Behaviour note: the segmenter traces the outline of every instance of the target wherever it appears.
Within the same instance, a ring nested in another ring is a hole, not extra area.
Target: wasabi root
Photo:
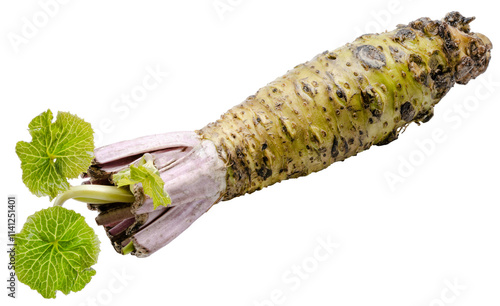
[[[443,21],[433,21],[427,18],[422,18],[387,33],[364,35],[338,49],[321,53],[308,62],[300,65],[261,89],[243,103],[230,110],[218,121],[200,130],[200,137],[213,141],[223,159],[230,165],[224,199],[228,199],[257,190],[286,179],[302,176],[324,169],[334,162],[343,160],[375,145],[384,145],[394,140],[412,122],[427,122],[433,115],[434,107],[455,83],[464,84],[485,71],[490,59],[491,42],[484,36],[470,32],[469,24],[474,18],[465,18],[456,12],[448,14]]]
[[[154,208],[153,201],[142,193],[140,184],[134,189],[135,203],[89,204],[89,208],[99,210],[98,223],[104,226],[117,251],[143,257],[150,255],[174,239],[215,203],[256,191],[281,181],[307,175],[368,149],[373,145],[384,145],[394,141],[409,124],[426,122],[432,118],[435,106],[456,83],[465,84],[485,71],[489,63],[492,44],[486,36],[471,32],[468,24],[475,18],[465,18],[457,12],[451,12],[441,21],[421,18],[389,32],[364,35],[338,49],[321,53],[308,62],[301,64],[262,88],[226,113],[218,120],[194,132],[183,132],[148,136],[118,143],[96,149],[93,164],[86,174],[91,184],[113,185],[113,175],[138,161],[145,152],[151,154],[171,200],[171,206]]]

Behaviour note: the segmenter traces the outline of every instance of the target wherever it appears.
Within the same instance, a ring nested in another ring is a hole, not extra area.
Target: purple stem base
[[[93,163],[85,177],[90,179],[85,183],[98,184],[112,184],[112,178],[113,174],[137,162],[145,153],[149,153],[153,156],[155,165],[159,170],[161,176],[165,183],[165,189],[172,199],[172,204],[168,207],[159,207],[154,210],[152,199],[144,195],[141,185],[136,185],[134,189],[136,200],[133,204],[118,203],[102,205],[89,205],[89,208],[100,211],[95,221],[104,227],[116,251],[121,253],[123,247],[133,240],[134,250],[132,254],[139,257],[147,257],[169,243],[186,229],[212,206],[220,200],[225,188],[226,167],[224,163],[219,157],[213,143],[207,140],[203,140],[194,132],[177,132],[158,135],[147,136],[106,146],[95,150],[95,158]]]

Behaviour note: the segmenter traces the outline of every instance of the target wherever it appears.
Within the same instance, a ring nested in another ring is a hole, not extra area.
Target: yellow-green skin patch
[[[464,84],[484,71],[489,63],[491,44],[483,35],[470,33],[468,24],[471,20],[455,12],[447,15],[443,21],[432,21],[425,17],[390,32],[365,35],[346,45],[333,51],[320,53],[310,61],[297,66],[272,82],[223,115],[220,119],[198,131],[201,136],[214,142],[221,157],[228,164],[227,185],[224,200],[257,190],[283,180],[301,176],[324,169],[334,162],[343,160],[375,145],[385,144],[397,138],[399,132],[411,122],[425,122],[432,117],[434,106],[456,82]]]

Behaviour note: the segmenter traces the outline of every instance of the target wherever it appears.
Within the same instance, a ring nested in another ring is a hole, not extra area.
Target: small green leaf
[[[113,179],[115,184],[119,187],[121,187],[141,183],[145,194],[152,198],[154,207],[155,210],[159,206],[167,206],[171,204],[171,200],[164,188],[164,182],[161,178],[159,171],[154,165],[153,159],[150,154],[146,153],[139,161],[137,166],[132,164],[129,168],[114,174]]]
[[[54,206],[37,212],[29,217],[20,233],[15,235],[16,249],[16,263],[15,270],[19,281],[38,291],[44,298],[55,298],[58,290],[65,294],[82,290],[96,272],[90,267],[96,263],[99,252],[99,240],[93,229],[86,223],[84,217],[74,211],[58,206]]]
[[[16,152],[21,161],[21,167],[23,171],[23,181],[32,193],[40,197],[47,195],[52,199],[59,193],[69,188],[68,178],[76,178],[90,166],[93,155],[94,146],[93,131],[90,124],[76,116],[66,112],[58,112],[56,120],[52,123],[53,117],[51,110],[47,110],[32,120],[29,125],[29,131],[32,138],[32,142],[19,141],[16,146]]]

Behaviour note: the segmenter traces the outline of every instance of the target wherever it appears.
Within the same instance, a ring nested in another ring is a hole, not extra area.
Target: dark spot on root
[[[381,117],[382,113],[382,104],[374,88],[370,85],[361,91],[361,96],[362,104],[364,108],[370,110],[370,111],[374,117],[379,118]]]
[[[373,116],[377,118],[380,118],[382,115],[382,111],[378,109],[372,109],[370,110]]]
[[[413,105],[409,102],[405,102],[401,107],[400,114],[401,112],[401,118],[406,122],[411,122],[415,116],[415,111]]]
[[[458,11],[454,11],[449,13],[445,16],[444,21],[454,27],[466,33],[470,33],[470,27],[469,25],[474,19],[475,21],[475,17],[467,17],[469,18],[462,16]]]
[[[292,136],[291,135],[285,125],[284,127],[283,125],[282,129],[283,133],[289,138],[293,140]]]
[[[346,96],[343,90],[339,88],[339,89],[336,90],[336,93],[339,98],[345,101],[346,101]]]
[[[453,38],[451,33],[446,24],[440,23],[437,29],[438,34],[444,41],[443,46],[443,50],[451,57],[449,58],[454,58],[458,56],[459,50],[458,44]]]
[[[474,68],[475,63],[472,59],[471,57],[466,56],[462,58],[460,62],[457,66],[455,75],[455,79],[458,84],[466,84],[470,81],[473,76],[471,72]]]
[[[338,142],[337,137],[334,137],[332,146],[331,151],[331,155],[333,159],[334,157],[334,159],[339,155],[338,146]]]
[[[424,32],[425,28],[431,23],[434,23],[431,19],[427,17],[423,17],[411,22],[409,25],[412,28],[419,31]]]
[[[380,50],[373,46],[369,45],[362,45],[355,48],[354,55],[361,61],[363,66],[371,68],[380,69],[386,65],[386,59],[384,54]]]
[[[387,135],[384,139],[374,145],[381,146],[386,145],[395,140],[398,138],[398,131],[396,128],[389,133]]]
[[[337,58],[337,54],[333,52],[329,52],[326,56],[326,58],[332,60],[336,60]]]
[[[394,36],[394,41],[402,43],[407,40],[414,40],[416,37],[415,33],[410,29],[408,28],[403,28],[399,30],[398,30]]]
[[[429,86],[428,75],[427,67],[421,56],[415,54],[411,54],[409,58],[408,67],[408,68],[412,74],[413,78],[420,83],[426,86]]]
[[[236,151],[236,155],[238,159],[243,160],[245,158],[245,154],[244,154],[242,149],[239,147],[237,147],[235,151]]]
[[[264,166],[262,168],[258,169],[257,168],[257,173],[264,181],[272,175],[272,170]]]
[[[391,46],[389,46],[389,49],[392,56],[396,62],[401,63],[399,62],[404,62],[405,53],[400,51],[400,50]]]
[[[320,143],[320,141],[319,137],[315,134],[313,132],[312,136],[312,140],[317,143]]]
[[[304,93],[305,93],[312,98],[314,98],[314,97],[317,92],[318,91],[313,88],[311,88],[311,85],[303,82],[301,82],[302,84],[302,89]],[[300,93],[296,93],[299,95],[300,97]]]
[[[430,56],[428,67],[430,68],[430,77],[433,87],[432,93],[432,97],[439,99],[443,97],[450,89],[454,84],[455,80],[453,75],[453,71],[441,57],[440,53],[437,51]],[[459,69],[457,71],[460,78],[461,76],[465,82],[466,75],[460,75]],[[468,68],[464,67],[463,73]]]
[[[434,112],[433,109],[429,109],[431,110],[423,111],[421,112],[416,115],[414,119],[417,123],[422,122],[420,123],[425,123],[429,121],[434,116]]]
[[[345,154],[348,152],[349,148],[348,143],[345,138],[342,138],[344,153]]]
[[[262,152],[263,151],[266,149],[267,149],[268,146],[267,143],[264,143],[261,148]]]

